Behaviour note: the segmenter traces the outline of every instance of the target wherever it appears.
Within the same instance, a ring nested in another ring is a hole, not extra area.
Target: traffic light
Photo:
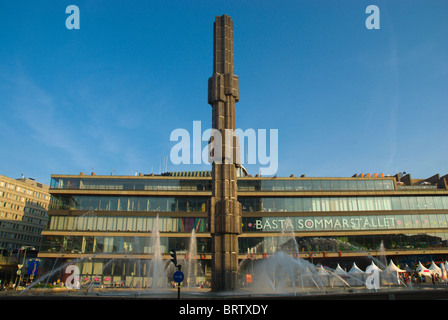
[[[171,259],[171,263],[172,261],[177,268],[177,262],[176,251],[173,249],[171,249],[170,251]]]

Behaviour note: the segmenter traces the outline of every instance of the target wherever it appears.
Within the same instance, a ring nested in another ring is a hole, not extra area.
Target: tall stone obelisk
[[[239,162],[239,145],[237,137],[234,133],[235,127],[235,103],[239,101],[238,78],[234,73],[233,23],[229,16],[217,16],[214,25],[214,40],[213,73],[208,82],[208,102],[212,107],[212,128],[220,133],[221,141],[214,140],[215,155],[220,147],[222,158],[216,159],[221,161],[212,161],[212,197],[208,205],[210,228],[212,239],[212,291],[224,291],[238,289],[238,236],[242,231],[242,206],[237,200],[237,181],[236,166]]]

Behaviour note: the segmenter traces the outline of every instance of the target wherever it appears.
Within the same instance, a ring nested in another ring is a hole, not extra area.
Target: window
[[[433,196],[434,204],[434,208],[437,209],[443,209],[443,207],[442,198],[440,197],[435,196],[434,198]]]
[[[164,212],[168,211],[167,208],[167,204],[168,206],[167,202],[168,200],[169,199],[165,198],[162,197],[158,199],[158,210]]]
[[[374,180],[374,189],[377,190],[384,190],[384,187],[383,180]]]
[[[284,212],[285,211],[284,198],[274,198],[274,205],[275,211],[282,212]]]
[[[423,210],[426,209],[426,205],[424,197],[417,197],[417,205],[419,210]]]
[[[273,190],[277,190],[277,191],[281,190],[285,190],[285,182],[287,181],[281,180],[274,180],[274,185]]]
[[[418,209],[418,205],[417,198],[415,197],[409,197],[409,209],[413,210],[417,210]]]
[[[80,200],[79,209],[82,210],[87,210],[91,209],[89,207],[89,197],[87,196],[82,196],[78,199]]]
[[[144,197],[139,197],[138,200],[138,206],[137,210],[140,211],[148,211],[148,198]]]
[[[100,197],[98,196],[91,196],[90,199],[89,209],[92,210],[98,210],[99,208],[99,203]]]
[[[103,217],[97,217],[97,230],[100,231],[104,231],[105,229],[104,220],[106,219]]]
[[[115,218],[117,219],[117,225],[116,230],[119,231],[126,231],[126,218],[120,217]]]
[[[92,217],[88,216],[90,217],[85,217],[86,221],[85,222],[85,226],[86,230],[93,231],[95,230],[95,221],[96,223],[95,217]]]
[[[390,197],[383,197],[384,205],[384,210],[392,210],[392,202]]]
[[[294,190],[299,191],[300,191],[304,190],[303,183],[301,180],[296,180],[292,181],[294,182]]]
[[[157,198],[153,197],[152,197],[148,199],[148,211],[157,211],[158,204],[157,203]]]
[[[442,197],[441,197],[443,205],[443,209],[448,209],[448,197],[446,196]]]
[[[264,212],[268,212],[275,211],[274,199],[272,198],[263,198],[262,203],[263,201],[262,207],[263,205],[263,210]]]
[[[346,180],[341,180],[340,182],[339,180],[340,190],[349,190],[349,182]]]
[[[113,211],[117,211],[118,209],[118,197],[114,196],[110,196],[112,197],[109,197],[109,210]]]
[[[366,210],[366,205],[365,198],[361,197],[352,197],[354,203],[355,201],[355,206],[357,209],[355,210],[364,211]]]
[[[127,222],[126,232],[127,231],[136,231],[136,219],[138,218],[130,217],[125,219],[128,221]]]
[[[400,198],[398,197],[391,197],[392,210],[399,210],[401,209]]]
[[[404,210],[409,210],[410,206],[409,207],[409,202],[408,197],[400,197],[400,201],[401,209]]]
[[[294,189],[294,181],[292,180],[286,180],[282,181],[284,182],[284,190],[287,191],[293,191]]]
[[[127,211],[128,209],[128,198],[126,197],[118,197],[119,202],[118,205],[118,210],[121,211]]]
[[[328,180],[324,180],[320,181],[321,183],[321,189],[324,190],[331,190],[330,185],[330,181]]]
[[[309,212],[307,211],[312,211],[312,202],[311,198],[303,198],[303,211]]]
[[[349,180],[348,182],[348,186],[349,190],[354,191],[354,190],[358,190],[357,183],[357,181],[353,180]]]
[[[60,217],[57,217],[57,221],[56,230],[64,230],[65,217],[61,216],[58,216]]]
[[[267,191],[271,191],[274,190],[274,181],[268,180],[262,180],[261,183],[261,190]]]
[[[333,190],[341,190],[340,183],[340,181],[336,180],[330,180],[330,189]]]
[[[138,201],[137,197],[129,197],[128,200],[128,211],[137,211],[138,209]]]
[[[101,197],[99,200],[99,210],[106,211],[106,210],[110,210],[109,199],[110,201],[109,197]]]
[[[284,211],[288,212],[292,212],[295,211],[294,208],[294,199],[292,198],[285,198],[284,201]]]
[[[144,218],[136,218],[137,222],[136,220],[136,231],[147,231],[146,226],[146,220],[148,219]]]
[[[375,190],[375,181],[373,180],[366,180],[365,182],[366,186],[366,190]]]
[[[367,190],[366,181],[364,180],[358,180],[354,181],[356,182],[358,190]]]
[[[295,198],[293,199],[294,201],[294,210],[297,211],[304,211],[303,204],[303,198]]]
[[[116,227],[115,228],[117,218],[115,217],[107,217],[106,220],[105,227],[105,231],[115,231]]]
[[[322,185],[320,180],[312,180],[312,190],[317,191],[322,190]]]
[[[304,180],[303,183],[303,190],[306,191],[311,191],[312,189],[312,181],[310,180]]]
[[[391,180],[383,180],[383,184],[384,190],[394,190],[394,182]]]
[[[188,210],[188,204],[186,198],[178,198],[178,211],[182,211],[187,212]]]
[[[433,197],[429,196],[425,196],[426,209],[435,209]]]

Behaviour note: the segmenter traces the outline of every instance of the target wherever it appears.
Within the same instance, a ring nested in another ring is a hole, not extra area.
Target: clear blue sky
[[[351,176],[355,173],[382,172],[389,175],[404,170],[416,178],[425,178],[437,173],[448,174],[448,0],[339,0],[335,1],[313,0],[231,0],[111,1],[23,0],[0,1],[0,174],[15,178],[23,174],[49,184],[51,174],[89,174],[93,170],[98,174],[132,175],[136,171],[144,173],[159,172],[175,143],[169,140],[171,131],[177,128],[192,130],[193,120],[202,121],[203,130],[211,126],[211,107],[207,103],[207,82],[212,73],[213,23],[216,15],[229,14],[234,21],[235,71],[240,80],[240,102],[236,104],[237,128],[279,129],[279,176],[299,175],[316,176]],[[80,8],[80,30],[67,30],[65,7],[75,3]],[[377,5],[380,10],[380,30],[368,30],[365,25],[367,5]],[[208,169],[207,165],[174,166],[168,159],[168,171]],[[258,173],[258,166],[248,166],[252,174]]]

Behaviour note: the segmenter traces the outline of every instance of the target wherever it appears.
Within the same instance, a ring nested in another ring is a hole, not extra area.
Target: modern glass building
[[[347,178],[271,177],[252,177],[240,169],[238,181],[238,199],[243,209],[243,232],[239,237],[239,259],[263,259],[280,249],[286,237],[295,237],[298,245],[300,257],[330,266],[337,263],[351,265],[355,260],[358,265],[371,264],[367,257],[379,255],[380,247],[388,257],[398,263],[411,264],[415,261],[445,261],[448,257],[448,174],[442,177],[436,175],[427,179],[411,179],[410,175],[385,176],[381,174],[356,175]],[[201,272],[206,280],[210,276],[211,240],[208,223],[207,202],[211,197],[212,180],[209,172],[186,172],[157,175],[120,176],[72,175],[52,175],[50,189],[51,198],[47,228],[42,234],[43,238],[39,255],[47,269],[73,262],[79,266],[82,279],[86,281],[96,279],[106,284],[124,282],[129,285],[144,284],[149,274],[149,266],[141,261],[150,261],[155,253],[150,240],[155,226],[159,227],[161,248],[164,259],[170,260],[169,249],[176,249],[178,254],[188,256],[193,229],[197,243],[197,258],[201,263]]]

